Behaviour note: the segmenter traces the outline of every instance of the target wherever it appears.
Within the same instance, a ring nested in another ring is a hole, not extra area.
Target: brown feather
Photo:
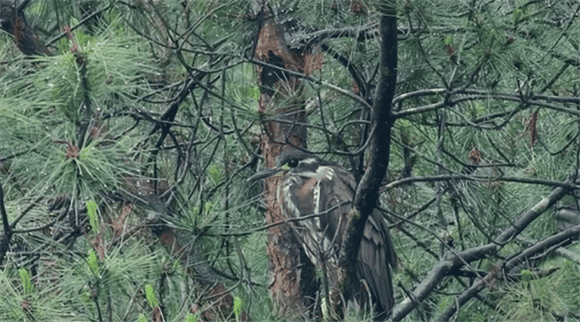
[[[340,260],[345,254],[345,238],[352,215],[352,202],[356,186],[354,178],[346,169],[336,164],[325,161],[303,152],[299,151],[292,153],[283,153],[276,164],[279,168],[291,160],[300,160],[297,165],[286,173],[284,181],[278,189],[278,198],[284,214],[289,218],[297,218],[319,213],[320,216],[299,221],[293,221],[292,226],[296,236],[308,257],[318,269],[322,269],[328,277],[331,300],[339,301],[344,281],[353,277],[347,277],[345,268],[340,266]],[[355,289],[345,290],[346,302],[355,306],[367,306],[369,297],[375,306],[379,319],[383,320],[390,316],[394,303],[391,272],[398,265],[387,224],[381,212],[375,209],[365,224],[357,261],[356,279],[359,283],[350,283]]]

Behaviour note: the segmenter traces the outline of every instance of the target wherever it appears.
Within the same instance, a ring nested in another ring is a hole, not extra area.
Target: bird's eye
[[[293,160],[289,160],[288,163],[287,163],[290,168],[295,168],[299,163],[299,161],[295,159],[291,159]]]

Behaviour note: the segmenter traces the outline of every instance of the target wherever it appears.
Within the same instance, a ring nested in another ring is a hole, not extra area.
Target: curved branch
[[[384,190],[391,189],[403,185],[415,182],[434,182],[454,180],[477,181],[493,181],[512,182],[532,184],[543,185],[568,189],[572,190],[576,189],[580,189],[580,186],[567,181],[563,182],[540,179],[526,178],[506,176],[496,177],[473,176],[458,174],[448,174],[444,175],[413,177],[405,178],[394,181],[384,186]]]
[[[503,262],[495,267],[500,267],[503,272],[508,272],[519,264],[535,255],[543,252],[547,249],[555,245],[557,245],[567,240],[576,235],[580,232],[580,225],[570,228],[543,240],[530,247],[511,259]],[[478,294],[487,285],[491,284],[497,277],[500,272],[500,269],[490,271],[483,279],[482,279],[474,284],[460,295],[456,299],[439,317],[436,321],[441,322],[450,320],[453,315],[457,312],[458,308],[467,303],[470,299]]]
[[[538,96],[524,97],[513,95],[498,93],[492,93],[476,90],[465,90],[461,91],[453,92],[449,95],[459,95],[464,94],[469,96],[459,97],[455,99],[449,99],[439,102],[423,106],[408,109],[393,113],[393,118],[401,118],[426,112],[435,111],[445,107],[449,107],[461,102],[488,99],[511,101],[533,105],[566,113],[580,116],[580,111],[573,109],[567,108],[541,101],[539,100],[566,102],[571,102],[571,98],[567,98],[558,100],[554,98],[546,96]],[[414,96],[438,94],[438,91],[425,90],[420,92],[412,93]],[[579,99],[575,99],[575,103],[578,103]],[[490,116],[486,116],[481,118],[486,118]],[[412,97],[410,94],[408,97]]]
[[[381,11],[380,30],[381,41],[380,46],[380,56],[379,79],[375,93],[373,105],[371,111],[372,133],[370,137],[370,154],[369,167],[358,186],[354,198],[354,206],[361,216],[354,216],[348,230],[345,251],[346,271],[348,276],[356,276],[356,264],[364,227],[369,216],[377,205],[379,197],[379,190],[389,164],[391,140],[391,131],[395,120],[392,116],[392,103],[395,92],[397,76],[397,30],[396,3],[392,1],[383,1],[378,5]],[[386,308],[389,316],[391,308]]]
[[[521,217],[505,230],[494,240],[488,244],[453,254],[449,254],[441,261],[435,265],[411,295],[396,307],[393,314],[392,321],[400,321],[424,300],[450,272],[459,269],[466,261],[467,263],[485,258],[494,254],[502,247],[513,238],[520,234],[525,228],[549,208],[568,193],[569,189],[558,187],[552,191],[550,195],[539,202],[533,207],[520,216]],[[476,295],[479,291],[478,287],[483,287],[494,276],[492,272],[483,279],[478,282],[471,288],[465,291],[462,296],[471,298]],[[573,180],[567,180],[566,183],[570,184]]]
[[[363,98],[359,96],[341,88],[337,86],[323,81],[317,80],[305,74],[291,70],[275,65],[252,58],[247,60],[254,64],[259,66],[266,67],[278,70],[284,72],[285,74],[307,80],[316,84],[321,85],[335,91],[340,93],[350,98],[359,103],[366,108],[373,108]]]

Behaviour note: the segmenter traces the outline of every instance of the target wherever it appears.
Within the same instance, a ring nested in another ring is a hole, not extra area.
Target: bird
[[[345,254],[346,239],[348,226],[354,214],[352,203],[356,189],[356,182],[353,175],[342,166],[336,163],[322,159],[309,152],[286,145],[278,157],[274,168],[269,168],[259,172],[246,180],[255,181],[281,174],[282,180],[278,187],[276,197],[281,209],[282,214],[289,222],[296,237],[309,259],[323,273],[323,286],[326,279],[327,295],[333,308],[341,303],[348,308],[359,310],[367,305],[373,305],[379,321],[390,317],[394,304],[394,297],[392,283],[392,272],[397,266],[397,260],[387,224],[381,212],[375,208],[366,221],[356,263],[356,276],[346,276],[346,270],[341,261]],[[354,278],[356,282],[345,284],[346,280]],[[343,284],[351,288],[342,290]]]

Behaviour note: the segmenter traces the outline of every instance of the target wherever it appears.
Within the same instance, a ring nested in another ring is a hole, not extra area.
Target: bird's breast
[[[283,193],[287,208],[293,213],[293,217],[297,218],[309,215],[315,213],[313,195],[317,182],[316,178],[294,176],[287,180],[284,186]]]

